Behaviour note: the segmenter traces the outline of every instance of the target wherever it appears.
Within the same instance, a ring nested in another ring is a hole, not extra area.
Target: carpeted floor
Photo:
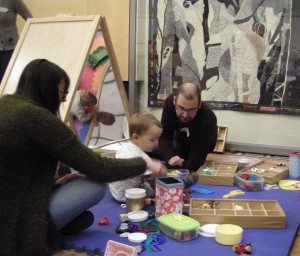
[[[290,256],[296,256],[300,255],[300,230],[298,230],[297,234],[294,241],[293,246],[289,255]],[[60,252],[53,255],[51,256],[90,256],[86,253],[78,253],[73,250],[64,250]]]
[[[296,256],[300,255],[300,229],[298,229],[297,235],[295,237],[293,245],[291,249],[291,251],[289,255],[290,256]]]
[[[300,230],[298,230],[297,234],[296,234],[292,248],[290,252],[289,256],[293,256],[300,255]],[[84,253],[86,252],[80,253],[78,253],[73,250],[62,250],[62,251],[57,253],[51,256],[88,256],[91,254]],[[250,154],[251,157],[257,157],[259,158],[263,156],[259,155],[252,155]],[[288,160],[287,157],[277,157],[280,159]],[[219,155],[215,155],[212,157],[217,159],[221,156]],[[101,255],[105,255],[103,251]],[[94,255],[96,256],[98,254]],[[240,156],[239,154],[238,156]],[[223,156],[224,158],[224,155]]]
[[[73,250],[62,250],[64,251],[51,255],[54,256],[90,256],[86,253],[78,253]]]

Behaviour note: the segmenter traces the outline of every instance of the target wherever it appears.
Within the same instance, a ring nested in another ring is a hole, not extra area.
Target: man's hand
[[[183,159],[178,156],[175,156],[171,158],[168,163],[170,166],[183,166],[184,159]]]

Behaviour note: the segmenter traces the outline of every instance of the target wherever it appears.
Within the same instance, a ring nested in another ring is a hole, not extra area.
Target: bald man
[[[163,127],[163,131],[159,141],[159,149],[162,156],[168,167],[168,168],[187,169],[191,172],[196,172],[204,163],[208,154],[214,150],[217,140],[217,118],[213,112],[205,103],[201,101],[201,92],[198,86],[192,83],[183,83],[178,89],[177,94],[170,94],[167,98],[164,104],[161,121]]]

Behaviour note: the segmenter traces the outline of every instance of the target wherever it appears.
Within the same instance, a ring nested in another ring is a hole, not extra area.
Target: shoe
[[[94,215],[89,211],[84,211],[84,212],[74,219],[69,223],[63,227],[60,231],[61,234],[64,235],[71,235],[76,234],[84,230],[92,225],[94,221]]]
[[[189,175],[184,178],[183,177],[183,182],[185,186],[185,188],[187,188],[197,183],[199,178],[198,174],[197,173],[193,173]]]

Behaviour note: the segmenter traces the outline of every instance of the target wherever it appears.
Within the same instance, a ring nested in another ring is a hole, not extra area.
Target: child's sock
[[[198,181],[199,176],[198,175],[197,173],[193,173],[189,175],[184,178],[183,177],[183,182],[185,186],[185,188],[187,188],[197,183]]]

